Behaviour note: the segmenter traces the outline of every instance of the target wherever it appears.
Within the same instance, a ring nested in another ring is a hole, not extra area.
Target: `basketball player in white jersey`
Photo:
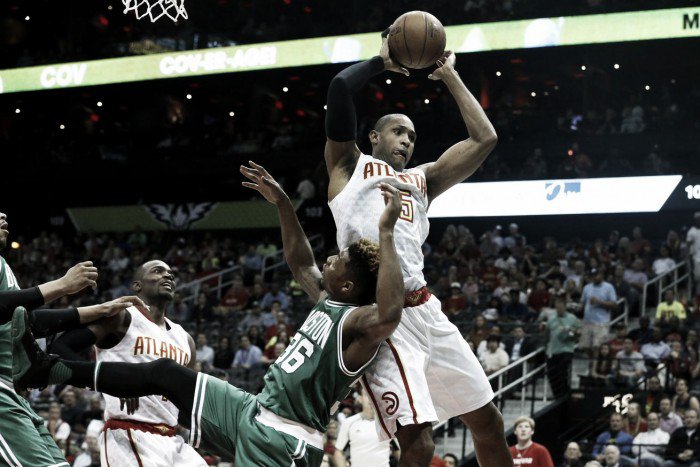
[[[474,173],[495,146],[497,139],[495,131],[478,102],[468,90],[454,68],[455,56],[448,51],[437,63],[437,68],[428,78],[442,81],[453,95],[471,137],[451,147],[434,162],[407,170],[417,136],[414,125],[407,116],[399,114],[382,116],[369,134],[373,155],[362,154],[356,144],[356,119],[353,96],[368,80],[386,70],[409,74],[390,58],[385,37],[378,57],[351,66],[339,73],[330,84],[327,102],[325,159],[330,179],[328,189],[329,205],[336,221],[338,246],[342,249],[359,237],[377,240],[377,220],[383,209],[383,203],[375,188],[378,182],[400,183],[404,194],[402,215],[396,225],[395,239],[405,281],[405,307],[401,323],[390,339],[382,346],[376,361],[362,379],[378,414],[380,436],[387,438],[396,436],[401,447],[401,466],[428,466],[434,453],[431,423],[458,416],[472,431],[479,465],[491,467],[513,466],[513,462],[507,447],[501,414],[492,402],[493,393],[483,369],[456,327],[442,314],[440,301],[427,291],[422,271],[423,265],[422,244],[427,237],[429,228],[427,212],[430,201]]]
[[[98,321],[83,328],[65,333],[57,339],[52,348],[54,352],[68,358],[76,358],[75,352],[95,344],[97,362],[147,363],[163,358],[168,358],[184,366],[194,369],[195,359],[195,345],[191,336],[179,325],[165,317],[165,309],[174,297],[175,284],[172,269],[164,261],[154,260],[145,263],[136,270],[132,283],[132,289],[148,307],[130,307],[111,318]],[[124,400],[104,394],[105,402],[105,427],[100,439],[101,463],[103,467],[131,466],[184,467],[195,467],[208,465],[195,450],[176,434],[179,410],[163,396],[151,396]]]

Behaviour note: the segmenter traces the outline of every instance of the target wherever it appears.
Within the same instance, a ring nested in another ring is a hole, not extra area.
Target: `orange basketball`
[[[444,28],[440,21],[432,14],[422,11],[410,11],[397,18],[390,28],[388,36],[388,41],[391,57],[406,68],[421,69],[433,65],[444,54],[446,43],[446,36]]]

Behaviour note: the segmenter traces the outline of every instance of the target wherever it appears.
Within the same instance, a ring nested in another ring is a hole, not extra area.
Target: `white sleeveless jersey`
[[[427,217],[428,201],[425,174],[422,170],[415,168],[396,172],[385,162],[367,155],[361,154],[348,184],[329,204],[334,217],[337,230],[337,241],[339,248],[343,249],[361,238],[365,238],[378,242],[379,238],[378,222],[385,207],[384,201],[378,186],[379,182],[387,182],[395,185],[395,181],[402,183],[402,211],[395,228],[394,241],[403,274],[406,291],[415,291],[426,285],[423,275],[423,260],[422,245],[429,234],[429,222]]]
[[[131,321],[127,333],[117,345],[109,349],[101,349],[96,347],[97,362],[111,362],[144,363],[151,362],[161,358],[169,358],[184,366],[190,362],[191,355],[187,332],[179,325],[165,318],[168,328],[159,326],[146,317],[138,308],[132,306],[127,309],[131,316]],[[120,402],[118,398],[103,394],[105,401],[104,419],[126,419],[154,424],[166,424],[172,426],[177,426],[178,412],[176,406],[162,396],[156,395],[140,398],[138,411],[129,416],[125,410],[120,410]]]

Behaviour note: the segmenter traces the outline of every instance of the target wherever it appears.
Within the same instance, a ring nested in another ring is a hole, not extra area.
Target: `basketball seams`
[[[428,41],[428,19],[427,14],[423,11],[423,15],[425,26],[425,31],[423,41],[423,46],[420,57],[419,56],[418,63],[419,65],[422,64],[423,55],[424,55],[426,47],[426,45]]]
[[[409,16],[405,16],[404,18],[403,25],[403,33],[404,45],[406,49],[406,53],[408,54],[409,62],[410,63],[405,65],[410,66],[413,64],[413,60],[411,54],[409,46],[408,48],[406,29],[406,22]]]

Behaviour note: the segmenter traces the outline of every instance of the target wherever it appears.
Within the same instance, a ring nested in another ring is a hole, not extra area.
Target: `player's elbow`
[[[479,144],[486,148],[489,152],[494,149],[498,142],[498,136],[494,129],[493,129],[484,136],[479,140]]]
[[[328,102],[332,101],[331,96],[338,95],[349,94],[350,92],[348,84],[345,78],[340,75],[336,75],[331,81],[328,90]]]
[[[380,315],[381,317],[376,324],[373,329],[374,338],[376,342],[380,342],[391,336],[398,326],[401,320],[403,309],[402,305],[397,305],[395,306],[390,306],[384,309]]]

